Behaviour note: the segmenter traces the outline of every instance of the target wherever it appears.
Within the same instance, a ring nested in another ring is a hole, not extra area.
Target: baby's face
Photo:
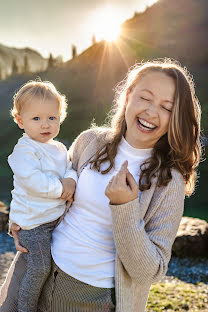
[[[21,111],[20,115],[17,116],[17,121],[20,128],[24,130],[27,135],[34,140],[42,143],[46,143],[57,136],[59,132],[60,126],[60,116],[59,103],[55,100],[41,100],[38,98],[31,101],[32,102],[25,103]]]

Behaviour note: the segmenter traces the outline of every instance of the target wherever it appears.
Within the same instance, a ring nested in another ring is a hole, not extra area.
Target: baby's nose
[[[48,128],[49,126],[49,124],[47,120],[46,120],[44,121],[43,121],[41,125],[43,129],[44,128]]]

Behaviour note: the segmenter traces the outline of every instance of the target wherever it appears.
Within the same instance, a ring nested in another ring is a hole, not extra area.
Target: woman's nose
[[[157,105],[153,103],[154,104],[149,105],[147,109],[147,113],[151,116],[157,116],[158,114],[158,109]]]

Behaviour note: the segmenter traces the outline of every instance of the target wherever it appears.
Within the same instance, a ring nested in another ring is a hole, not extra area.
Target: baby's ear
[[[22,121],[22,120],[19,114],[15,114],[15,120],[17,123],[20,129],[24,129],[24,127]]]

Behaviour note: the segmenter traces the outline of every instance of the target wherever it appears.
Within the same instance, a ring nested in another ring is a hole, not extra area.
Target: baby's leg
[[[51,265],[51,254],[50,250],[51,234],[56,224],[56,221],[50,223],[42,225],[31,230],[21,230],[19,233],[19,239],[21,245],[28,249],[29,253],[24,255],[26,259],[27,263],[27,268],[26,273],[23,278],[20,285],[18,301],[18,312],[37,312],[37,305],[40,294],[45,281],[50,273]]]

